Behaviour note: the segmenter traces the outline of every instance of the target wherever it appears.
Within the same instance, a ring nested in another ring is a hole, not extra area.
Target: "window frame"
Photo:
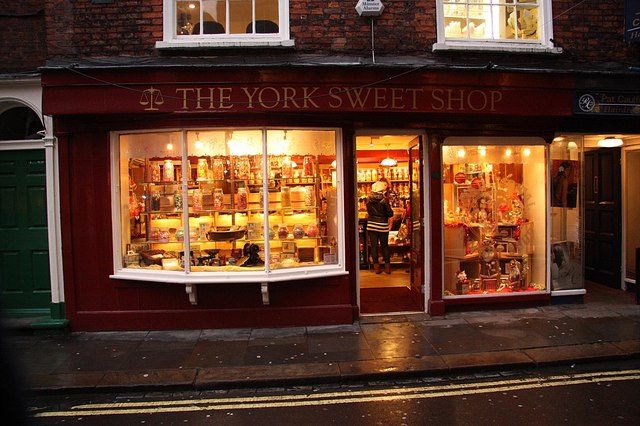
[[[337,231],[338,237],[336,263],[330,264],[272,269],[266,260],[264,270],[256,271],[218,271],[212,272],[204,271],[192,272],[185,270],[181,271],[136,269],[123,266],[123,239],[121,227],[123,212],[121,203],[120,160],[120,135],[155,133],[180,133],[183,147],[187,146],[187,133],[193,131],[201,131],[206,128],[181,128],[149,129],[130,131],[112,131],[110,147],[111,190],[113,261],[113,273],[108,277],[115,279],[185,284],[248,283],[263,283],[287,281],[297,279],[311,279],[345,275],[349,273],[346,269],[346,250],[345,215],[337,215]],[[335,177],[337,212],[344,212],[345,205],[344,196],[344,180],[342,152],[343,139],[341,128],[309,127],[286,127],[287,130],[319,130],[335,132],[336,160]],[[283,126],[276,127],[233,127],[239,130],[262,130],[264,138],[269,130],[281,130]],[[183,214],[183,220],[189,216],[186,208]],[[264,151],[262,156],[269,156],[268,152]],[[266,138],[262,147],[267,148]]]
[[[444,0],[436,0],[437,41],[432,48],[434,52],[438,51],[457,50],[497,51],[531,53],[552,53],[557,54],[562,53],[562,48],[554,46],[552,42],[553,34],[552,0],[538,0],[538,13],[540,25],[540,36],[538,40],[487,39],[447,39],[445,32]],[[493,0],[490,4],[496,2],[501,3],[504,1]]]
[[[176,35],[175,32],[176,10],[176,0],[163,0],[163,41],[156,41],[156,48],[163,49],[213,48],[254,47],[294,47],[294,41],[290,39],[289,14],[289,0],[278,0],[279,8],[279,33],[233,34]]]

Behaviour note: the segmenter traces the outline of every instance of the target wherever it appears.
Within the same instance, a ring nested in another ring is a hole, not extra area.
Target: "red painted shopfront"
[[[43,113],[53,116],[59,158],[65,294],[68,319],[73,330],[123,330],[349,324],[359,317],[358,199],[356,139],[363,134],[413,134],[420,148],[413,157],[415,186],[414,238],[420,241],[412,264],[413,289],[418,292],[418,308],[436,316],[459,305],[546,303],[550,298],[547,248],[547,146],[560,122],[571,115],[572,78],[562,75],[390,68],[290,67],[88,67],[59,65],[43,69]],[[516,228],[530,234],[526,244],[510,235],[495,237]],[[509,260],[513,260],[524,278],[509,282]],[[466,288],[452,278],[463,267],[469,276]],[[489,254],[489,239],[495,261],[482,263],[482,256]],[[470,230],[463,237],[449,232],[458,228]],[[503,159],[504,151],[517,156],[515,160]],[[491,201],[495,206],[478,205],[478,199]],[[239,230],[235,237],[218,237]],[[291,160],[299,167],[289,169]]]

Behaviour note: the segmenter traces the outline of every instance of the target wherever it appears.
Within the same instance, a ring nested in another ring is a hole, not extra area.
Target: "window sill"
[[[262,300],[264,305],[269,305],[269,292],[268,288],[270,283],[323,278],[346,275],[350,274],[339,264],[327,267],[299,268],[280,270],[273,270],[268,273],[264,271],[228,273],[211,273],[201,272],[190,274],[180,271],[154,271],[122,268],[118,270],[108,278],[122,280],[141,281],[184,285],[191,304],[197,305],[197,285],[210,285],[234,283],[241,284],[261,283]]]
[[[445,51],[486,51],[495,52],[518,53],[551,54],[562,54],[562,47],[555,47],[551,45],[546,46],[533,44],[517,43],[488,43],[447,41],[435,43],[432,48],[432,52]]]
[[[259,40],[255,39],[244,40],[236,39],[227,39],[223,40],[181,40],[157,41],[155,47],[159,49],[191,49],[214,48],[252,48],[293,47],[295,44],[293,40],[287,39],[263,39]]]

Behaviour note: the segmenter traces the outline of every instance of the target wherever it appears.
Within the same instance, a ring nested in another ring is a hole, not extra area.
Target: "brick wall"
[[[0,39],[0,73],[14,73],[35,71],[42,63],[46,54],[45,45],[44,16],[44,0],[23,0],[25,1],[4,2],[0,12],[0,26],[3,30]]]
[[[168,54],[155,49],[154,42],[162,39],[162,0],[135,1],[131,0],[94,1],[90,0],[44,0],[46,7],[47,42],[49,57],[95,57],[119,55],[143,56]],[[578,2],[574,0],[553,0],[554,41],[565,49],[566,55],[585,62],[638,61],[640,54],[638,44],[630,45],[623,42],[623,20],[624,0],[606,0]],[[290,0],[291,37],[295,40],[295,53],[328,53],[369,56],[371,48],[371,22],[369,18],[360,17],[355,10],[356,0]],[[435,0],[383,0],[385,10],[382,16],[375,19],[375,43],[377,55],[408,55],[433,56],[431,49],[436,39],[436,23]],[[232,53],[223,49],[205,51],[217,56]],[[259,50],[251,54],[268,54],[268,50]]]

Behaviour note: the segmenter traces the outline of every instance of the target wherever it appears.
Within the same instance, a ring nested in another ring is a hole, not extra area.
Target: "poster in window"
[[[552,160],[552,179],[551,183],[552,205],[554,207],[576,208],[577,201],[579,174],[579,162],[575,160]]]

